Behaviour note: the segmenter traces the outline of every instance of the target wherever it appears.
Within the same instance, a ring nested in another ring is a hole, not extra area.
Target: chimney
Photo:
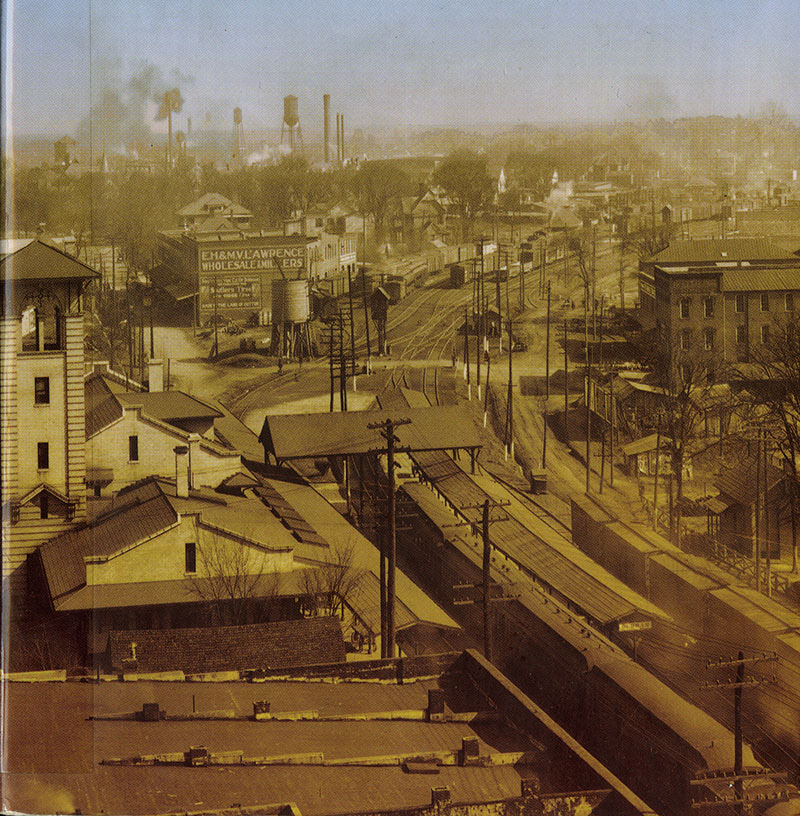
[[[148,362],[148,392],[160,392],[164,390],[164,367],[162,359],[150,359]]]
[[[198,451],[201,438],[199,434],[195,433],[190,433],[188,439],[188,448],[189,452],[188,461],[188,482],[189,488],[194,488],[198,486],[194,484],[193,475],[195,471],[195,467],[198,462]]]
[[[176,480],[176,495],[181,498],[188,498],[189,490],[189,450],[188,446],[182,445],[174,447],[175,458]]]
[[[328,164],[330,159],[329,152],[329,130],[330,98],[330,94],[323,94],[324,118],[324,160],[325,164]]]

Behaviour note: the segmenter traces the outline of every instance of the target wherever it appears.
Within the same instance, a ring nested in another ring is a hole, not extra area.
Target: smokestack
[[[336,115],[336,127],[337,149],[337,163],[341,163],[341,153],[340,130],[340,115],[338,112]]]
[[[189,492],[189,448],[185,445],[181,445],[174,448],[175,458],[176,482],[176,496],[182,498],[188,498]]]
[[[330,94],[324,94],[323,97],[324,119],[324,160],[325,164],[328,164],[329,160],[329,124],[330,102]]]
[[[341,145],[342,161],[344,164],[345,158],[345,138],[344,115],[342,114],[340,115],[341,131]]]
[[[150,359],[148,362],[148,392],[160,392],[164,390],[164,372],[163,361],[160,359]]]

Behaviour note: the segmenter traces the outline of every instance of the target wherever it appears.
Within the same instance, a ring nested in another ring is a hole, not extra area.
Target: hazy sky
[[[139,112],[128,83],[132,76],[146,77],[150,83],[141,95],[178,85],[186,101],[177,126],[190,115],[196,125],[230,126],[232,106],[242,107],[245,126],[280,125],[282,97],[291,92],[299,97],[301,122],[308,131],[319,129],[323,91],[332,95],[332,111],[345,113],[348,128],[371,124],[447,125],[705,114],[749,114],[773,100],[794,116],[800,113],[800,0],[447,0],[382,2],[373,0],[1,0],[13,29],[12,45],[13,123],[18,132],[73,133],[88,112],[90,80],[95,101],[108,89],[117,99],[133,104],[136,117],[149,120],[155,111],[148,101]]]

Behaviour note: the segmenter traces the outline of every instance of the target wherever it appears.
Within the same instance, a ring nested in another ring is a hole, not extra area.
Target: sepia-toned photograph
[[[0,812],[114,816],[800,816],[800,7],[795,0],[371,0],[0,0],[0,271],[0,456],[2,539],[0,626]]]

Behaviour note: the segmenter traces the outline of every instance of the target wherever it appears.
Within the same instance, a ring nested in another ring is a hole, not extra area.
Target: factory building
[[[256,312],[264,323],[270,319],[272,308],[272,281],[279,279],[303,279],[308,277],[310,240],[303,236],[287,236],[262,232],[225,229],[218,231],[165,230],[158,234],[158,251],[162,274],[178,298],[194,297],[197,320],[201,323],[213,320],[215,315],[234,320],[247,320]]]

